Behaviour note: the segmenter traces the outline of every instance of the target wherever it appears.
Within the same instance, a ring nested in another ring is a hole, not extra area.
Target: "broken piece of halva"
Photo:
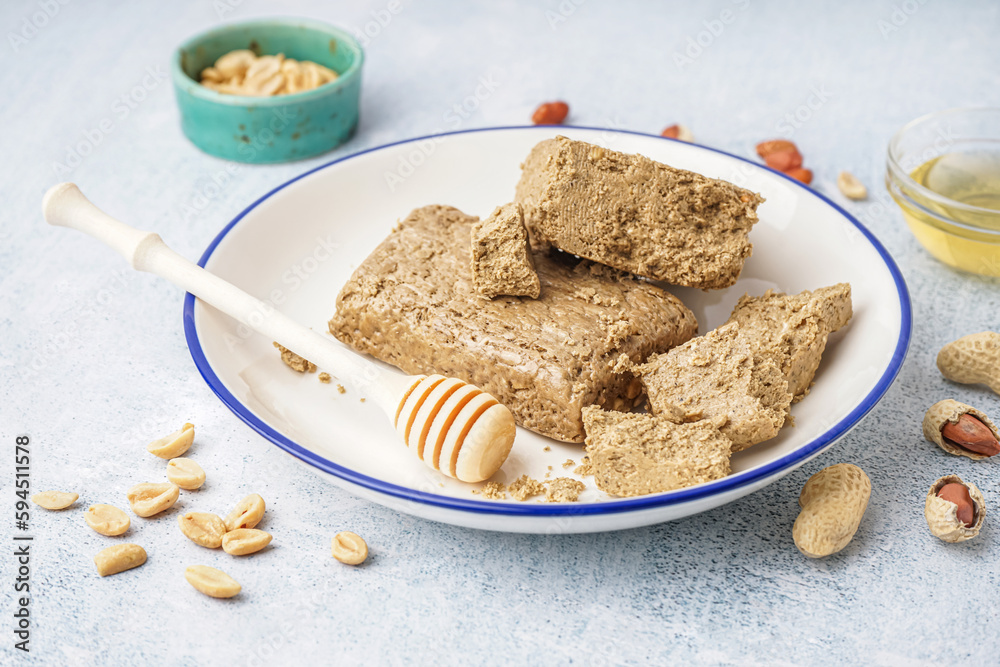
[[[775,436],[785,421],[791,401],[787,380],[781,370],[780,360],[758,351],[736,322],[726,324],[666,353],[651,356],[646,363],[634,368],[646,389],[653,413],[675,421],[691,421],[701,419],[720,419],[720,431],[732,441],[732,450],[736,452]]]
[[[490,217],[474,224],[471,234],[472,275],[474,288],[485,296],[491,298],[501,295],[539,297],[540,283],[534,267],[529,246],[527,233],[524,227],[521,206],[515,203],[509,203],[497,208]]]
[[[637,275],[678,285],[709,289],[725,288],[734,284],[753,248],[747,236],[757,219],[756,209],[764,200],[760,195],[727,182],[661,164],[643,156],[621,153],[561,136],[536,144],[522,166],[522,175],[516,189],[516,201],[521,204],[532,243],[538,247],[551,246]]]
[[[618,496],[635,496],[674,490],[726,477],[730,472],[731,441],[720,432],[716,422],[705,420],[679,424],[654,415],[606,411],[596,407],[587,407],[583,412],[586,434],[586,448],[596,484],[604,492]]]
[[[852,316],[851,286],[845,282],[792,296],[770,290],[760,297],[742,296],[729,319],[738,323],[741,329],[753,343],[755,349],[781,360],[781,367],[795,402],[806,395],[821,360],[829,334],[847,325]]]

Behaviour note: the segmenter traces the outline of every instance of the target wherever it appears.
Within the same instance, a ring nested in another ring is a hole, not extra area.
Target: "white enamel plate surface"
[[[586,128],[521,127],[471,131],[409,141],[375,149],[322,166],[273,190],[249,207],[219,234],[200,261],[203,266],[317,331],[325,332],[340,286],[401,218],[418,206],[446,203],[481,218],[512,198],[520,164],[535,143],[558,133],[726,180],[762,193],[768,201],[759,208],[760,220],[750,235],[755,248],[738,283],[730,289],[710,292],[670,288],[696,313],[702,333],[724,322],[737,299],[746,292],[756,296],[771,287],[792,293],[845,281],[852,285],[855,315],[848,328],[832,336],[811,393],[793,408],[796,427],[783,429],[778,437],[734,456],[731,477],[688,489],[631,499],[615,499],[598,491],[589,477],[583,480],[588,486],[579,503],[488,501],[471,492],[475,487],[435,474],[406,449],[379,408],[352,390],[339,394],[335,384],[320,384],[315,374],[300,375],[285,367],[271,343],[189,295],[185,304],[185,331],[194,360],[211,388],[245,423],[331,481],[360,496],[410,514],[463,526],[518,532],[583,532],[622,529],[672,520],[716,507],[763,487],[829,448],[864,416],[885,393],[902,364],[910,337],[910,305],[905,285],[891,257],[867,230],[840,208],[799,183],[753,163],[710,149],[647,135]],[[494,480],[508,483],[524,473],[541,480],[552,465],[552,477],[574,475],[562,462],[582,460],[582,446],[559,443],[519,428],[512,455]]]

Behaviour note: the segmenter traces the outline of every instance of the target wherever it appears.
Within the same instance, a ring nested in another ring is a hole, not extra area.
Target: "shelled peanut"
[[[234,50],[220,57],[213,66],[204,69],[200,76],[200,84],[221,93],[246,96],[269,96],[290,94],[311,90],[337,79],[338,73],[313,61],[300,61],[286,57],[282,54],[258,56],[250,50]]]
[[[812,182],[813,174],[809,169],[802,168],[803,160],[802,156],[793,142],[786,140],[769,140],[757,144],[756,149],[757,153],[764,161],[766,165],[808,185]]]
[[[532,122],[536,125],[559,125],[563,123],[568,115],[569,111],[569,107],[565,102],[559,101],[542,103],[534,112],[532,116]]]
[[[689,128],[683,125],[676,124],[667,127],[661,132],[661,136],[671,138],[690,143],[694,140],[693,135]]]

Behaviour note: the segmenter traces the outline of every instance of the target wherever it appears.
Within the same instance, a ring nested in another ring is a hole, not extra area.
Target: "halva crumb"
[[[508,487],[509,494],[516,500],[522,501],[545,492],[545,488],[542,483],[525,475],[521,475],[518,479],[511,483]]]
[[[315,372],[317,369],[316,365],[277,343],[273,342],[274,347],[280,350],[282,361],[289,367],[299,373],[311,372]]]
[[[496,482],[487,482],[481,492],[484,498],[496,500],[501,500],[506,498],[505,488],[503,484]]]
[[[549,502],[574,502],[578,501],[579,495],[586,487],[582,482],[566,477],[560,477],[549,482],[546,491],[546,500]]]
[[[331,378],[330,374],[325,372],[321,372],[318,376],[319,381],[322,383],[327,384],[331,383]]]

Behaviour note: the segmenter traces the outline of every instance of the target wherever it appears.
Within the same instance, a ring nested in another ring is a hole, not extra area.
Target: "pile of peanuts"
[[[838,464],[823,469],[811,477],[803,488],[799,500],[802,509],[793,527],[793,538],[800,551],[809,557],[818,558],[838,552],[850,542],[859,526],[870,496],[871,482],[861,469],[851,464]],[[1000,432],[986,413],[949,398],[934,404],[925,414],[922,425],[924,437],[950,455],[981,461],[1000,454]],[[985,520],[986,510],[983,494],[975,484],[963,481],[958,475],[948,474],[934,481],[925,497],[924,513],[930,532],[944,542],[959,543],[978,536]],[[984,384],[1000,395],[1000,333],[986,331],[966,336],[944,346],[937,356],[937,366],[946,379],[963,384]]]
[[[129,489],[126,496],[133,513],[142,518],[153,517],[173,507],[179,497],[180,489],[196,490],[204,484],[207,476],[201,466],[191,459],[181,457],[192,445],[195,435],[194,424],[187,423],[177,431],[150,443],[146,450],[161,459],[167,459],[167,483],[140,483]],[[256,527],[264,517],[265,503],[260,495],[252,494],[242,499],[224,519],[213,513],[189,512],[180,517],[178,522],[181,533],[197,545],[212,549],[222,548],[229,555],[242,556],[262,551],[272,540],[272,535]],[[230,598],[240,593],[242,586],[222,570],[202,565],[193,565],[185,569],[185,579],[199,592],[214,598]],[[124,543],[105,548],[93,557],[99,575],[103,577],[119,573],[140,566],[147,561],[147,553],[142,546],[132,543]],[[128,515],[117,507],[107,504],[96,504],[89,507],[84,517],[88,526],[101,535],[117,537],[127,532],[131,524]],[[344,531],[335,535],[332,541],[332,556],[345,564],[358,565],[367,560],[368,548],[364,540],[352,532]],[[34,503],[47,510],[64,510],[74,504],[79,497],[77,493],[58,491],[46,491],[31,496]]]
[[[259,56],[248,50],[234,50],[220,57],[212,67],[205,68],[201,73],[201,85],[226,94],[249,96],[268,96],[289,94],[311,90],[337,79],[337,72],[311,61],[301,61],[285,58],[283,54]]]
[[[978,462],[1000,454],[1000,432],[987,415],[981,411],[958,401],[946,398],[930,407],[924,417],[922,427],[924,437],[950,455],[964,457]],[[975,484],[963,481],[958,475],[947,475],[936,480],[928,492],[925,503],[925,517],[932,534],[947,542],[961,542],[979,535],[986,513],[983,495]],[[965,336],[946,345],[939,351],[936,362],[938,369],[946,379],[961,384],[983,384],[1000,395],[1000,333],[987,331]]]

